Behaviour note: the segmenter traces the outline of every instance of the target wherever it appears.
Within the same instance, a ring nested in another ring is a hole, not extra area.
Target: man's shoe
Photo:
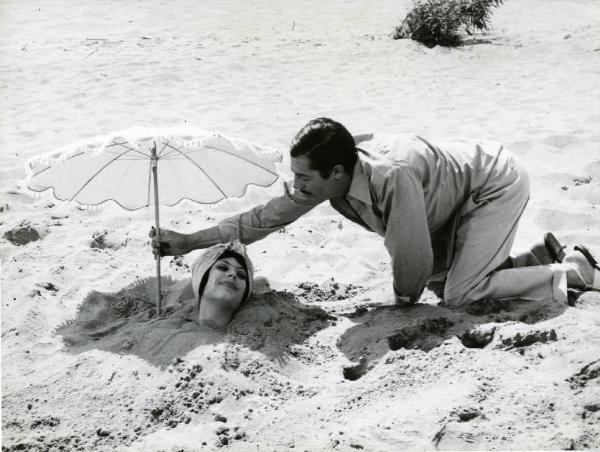
[[[550,255],[554,260],[554,261],[560,263],[564,261],[565,255],[564,249],[567,247],[563,246],[554,235],[552,232],[547,232],[544,236],[544,243],[547,250]]]
[[[576,268],[575,270],[578,276],[581,280],[583,284],[583,291],[600,291],[600,265],[596,259],[592,255],[586,247],[582,245],[578,245],[574,247],[574,250],[582,253],[593,269],[593,277],[591,283],[588,283],[583,277],[580,272]]]

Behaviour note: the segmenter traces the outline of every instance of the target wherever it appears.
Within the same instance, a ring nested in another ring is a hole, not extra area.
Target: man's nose
[[[293,185],[294,189],[299,190],[304,188],[304,185],[298,178],[294,178],[294,183]]]

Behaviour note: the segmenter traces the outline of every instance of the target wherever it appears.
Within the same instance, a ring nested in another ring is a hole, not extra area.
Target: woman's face
[[[247,277],[245,270],[235,258],[231,257],[217,260],[210,270],[205,288],[202,295],[226,304],[233,309],[237,309],[240,305],[246,289]]]

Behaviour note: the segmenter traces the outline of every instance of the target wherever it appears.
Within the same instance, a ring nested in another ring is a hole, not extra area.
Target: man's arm
[[[405,301],[416,302],[419,298],[431,273],[433,265],[433,254],[421,182],[414,170],[408,166],[396,167],[388,177],[381,196],[382,215],[385,226],[385,245],[391,257],[393,269],[394,283],[394,291],[398,301]]]
[[[245,244],[249,244],[261,239],[269,234],[278,230],[288,225],[309,211],[317,205],[298,196],[291,193],[288,185],[284,184],[284,195],[272,199],[265,204],[257,206],[243,213],[229,217],[223,220],[217,225],[223,242],[228,242],[234,240],[239,240]]]
[[[353,139],[356,146],[357,145],[363,142],[372,140],[374,135],[373,133],[362,133],[364,134],[353,135]]]
[[[190,234],[181,233],[167,229],[160,228],[160,237],[153,226],[151,229],[149,235],[152,239],[151,243],[153,254],[162,256],[173,255],[179,255],[186,254],[196,249],[206,248],[221,242],[222,240],[217,226],[213,226]]]
[[[215,244],[238,240],[246,244],[252,243],[263,238],[269,234],[288,225],[317,205],[290,193],[288,186],[284,184],[284,195],[272,199],[265,204],[257,206],[245,212],[224,219],[218,225],[189,234],[183,234],[161,228],[159,241],[152,233],[154,253],[157,254],[160,248],[160,255],[168,255],[185,254],[194,250],[210,247]]]

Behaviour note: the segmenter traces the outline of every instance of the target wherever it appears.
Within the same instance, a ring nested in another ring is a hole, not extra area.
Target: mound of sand
[[[306,339],[328,325],[329,315],[321,308],[302,305],[292,293],[272,290],[253,295],[236,314],[226,329],[219,330],[199,325],[197,321],[198,309],[191,290],[191,278],[176,282],[169,278],[163,278],[162,284],[166,301],[161,317],[157,317],[155,308],[156,278],[140,279],[115,293],[91,292],[78,307],[76,318],[57,328],[56,333],[62,337],[68,351],[77,354],[94,349],[103,350],[122,355],[135,355],[159,366],[171,364],[199,346],[220,343],[235,343],[256,350],[277,361],[284,362],[289,354],[291,346],[303,343]]]

